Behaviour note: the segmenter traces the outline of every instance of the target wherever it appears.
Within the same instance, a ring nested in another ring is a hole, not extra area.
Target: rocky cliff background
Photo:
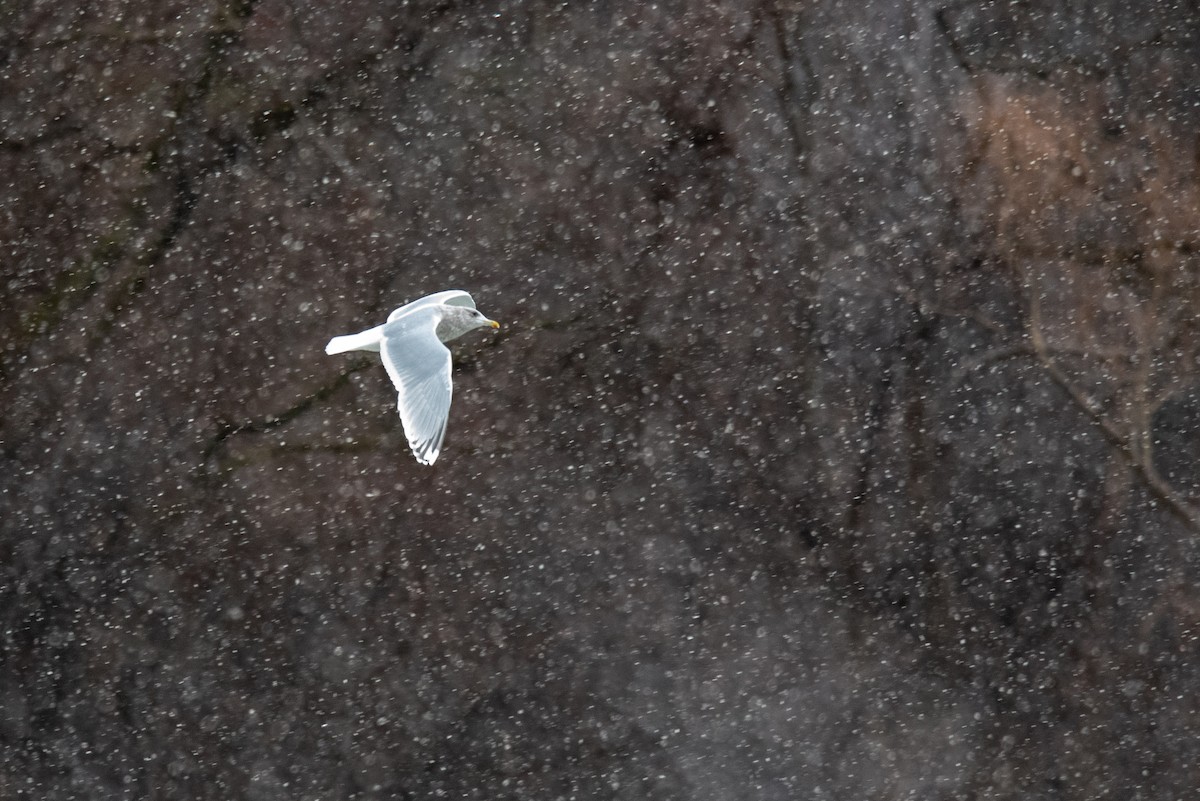
[[[1186,797],[1200,784],[1200,482],[1200,10],[1195,3],[690,0],[659,2],[111,1],[0,4],[0,796],[46,799],[1158,799]],[[403,301],[452,286],[467,289],[503,329],[456,343],[455,401],[445,453],[431,470],[409,455],[386,374],[372,357],[323,355],[328,337],[372,326]]]

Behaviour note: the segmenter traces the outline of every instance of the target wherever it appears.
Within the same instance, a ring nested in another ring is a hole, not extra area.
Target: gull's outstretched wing
[[[399,317],[420,307],[428,305],[448,305],[463,306],[472,309],[476,308],[475,302],[467,292],[460,290],[448,290],[429,295],[409,303],[393,311],[388,318],[388,322],[392,322]]]
[[[436,329],[443,315],[438,304],[413,309],[400,320],[386,324],[383,328],[381,355],[382,361],[398,392],[397,408],[411,448],[418,461],[423,464],[432,465],[439,454],[444,439],[452,394],[451,369],[451,353],[437,337]]]

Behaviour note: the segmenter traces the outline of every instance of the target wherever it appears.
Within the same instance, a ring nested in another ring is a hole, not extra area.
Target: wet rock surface
[[[1197,68],[1200,20],[1193,5],[1162,2],[1131,15],[1125,4],[890,3],[341,3],[35,4],[0,10],[0,796],[39,798],[363,798],[1064,799],[1185,797],[1200,781],[1197,580],[1200,306]],[[328,337],[369,326],[407,300],[451,286],[468,289],[503,331],[455,343],[455,399],[443,457],[428,470],[409,455],[386,374],[371,357],[325,357]]]

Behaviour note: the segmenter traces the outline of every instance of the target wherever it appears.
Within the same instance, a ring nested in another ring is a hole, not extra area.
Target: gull
[[[451,354],[445,343],[475,329],[484,327],[499,328],[499,324],[478,312],[470,295],[462,290],[447,290],[430,295],[398,308],[389,315],[386,323],[359,333],[331,338],[326,348],[327,355],[357,350],[378,352],[398,394],[397,408],[410,446],[418,462],[432,466],[440,453],[445,434],[452,395]]]

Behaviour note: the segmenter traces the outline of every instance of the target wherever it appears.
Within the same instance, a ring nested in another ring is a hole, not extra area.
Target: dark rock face
[[[260,3],[7,4],[0,17],[0,796],[42,798],[1096,799],[1185,797],[1200,784],[1200,596],[1197,592],[1200,422],[1200,17],[1194,3],[471,3]],[[505,329],[456,343],[455,402],[444,456],[428,470],[409,455],[385,372],[370,357],[324,357],[326,339],[375,324],[407,299],[461,286]]]

